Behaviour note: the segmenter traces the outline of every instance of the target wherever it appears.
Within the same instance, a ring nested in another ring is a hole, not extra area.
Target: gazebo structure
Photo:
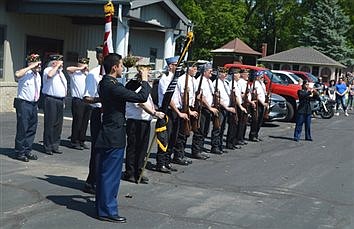
[[[347,67],[311,47],[298,47],[289,50],[278,53],[258,59],[258,62],[263,63],[267,67],[274,70],[293,70],[300,71],[309,72],[318,77],[322,77],[324,82],[328,82],[329,80],[336,79],[342,72],[342,70]]]
[[[262,56],[262,53],[256,51],[249,47],[248,45],[238,38],[236,38],[223,46],[210,52],[213,54],[213,65],[216,66],[222,66],[227,63],[233,63],[237,62],[245,64],[254,65],[257,63],[257,59],[261,56]]]

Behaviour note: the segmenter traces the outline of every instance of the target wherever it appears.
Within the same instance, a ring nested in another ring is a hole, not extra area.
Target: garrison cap
[[[229,74],[235,74],[240,73],[240,69],[234,68],[230,68],[229,70]]]
[[[228,73],[229,69],[225,67],[218,67],[218,71],[221,73]]]
[[[176,56],[168,58],[165,59],[168,66],[169,65],[175,63],[177,63],[180,56]]]
[[[36,62],[41,61],[39,54],[33,53],[31,54],[26,57],[26,61],[29,62]]]
[[[249,72],[248,69],[242,69],[241,68],[240,73],[248,73]]]
[[[63,61],[63,55],[57,54],[52,54],[54,55],[50,55],[49,58],[50,61]]]
[[[78,58],[78,63],[85,64],[89,64],[89,60],[91,59],[85,57],[82,57]]]

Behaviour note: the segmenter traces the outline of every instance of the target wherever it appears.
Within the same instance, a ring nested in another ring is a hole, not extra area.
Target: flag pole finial
[[[113,16],[114,14],[114,7],[113,3],[109,0],[107,4],[104,5],[104,10],[106,18],[108,16]]]

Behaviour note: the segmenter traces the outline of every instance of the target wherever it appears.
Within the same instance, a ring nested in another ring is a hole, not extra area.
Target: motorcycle
[[[334,115],[334,110],[336,102],[334,100],[328,99],[330,98],[326,95],[320,94],[317,100],[316,100],[311,103],[312,109],[312,110],[316,115],[320,115],[323,119],[329,119],[333,117]]]

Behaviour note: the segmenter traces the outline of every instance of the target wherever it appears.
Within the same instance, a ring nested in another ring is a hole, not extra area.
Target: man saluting
[[[116,200],[119,189],[124,155],[124,151],[126,143],[126,127],[125,112],[126,102],[143,103],[147,101],[151,88],[147,81],[148,79],[148,74],[142,74],[142,79],[141,90],[137,93],[126,88],[116,79],[121,77],[123,69],[122,56],[118,54],[112,53],[105,57],[103,63],[105,72],[109,73],[103,77],[99,84],[98,90],[103,109],[102,124],[100,131],[98,135],[95,147],[100,155],[98,170],[96,193],[96,204],[98,219],[106,221],[121,223],[126,223],[126,218],[118,215],[118,205]]]

